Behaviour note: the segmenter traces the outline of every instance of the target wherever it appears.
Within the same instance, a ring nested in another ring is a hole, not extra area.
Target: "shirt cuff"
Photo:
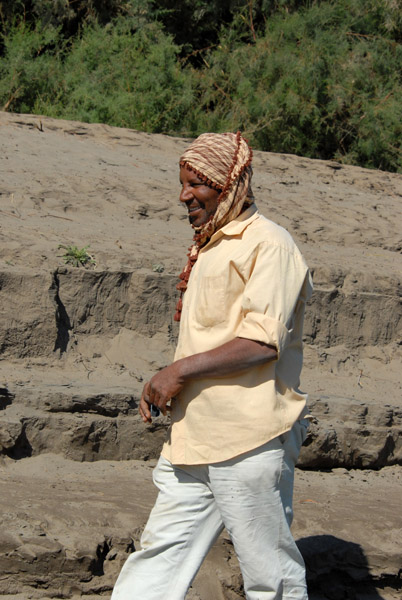
[[[238,337],[250,339],[261,342],[275,347],[279,356],[281,352],[285,349],[289,341],[290,335],[290,331],[279,321],[260,313],[248,312],[242,322],[236,334]]]

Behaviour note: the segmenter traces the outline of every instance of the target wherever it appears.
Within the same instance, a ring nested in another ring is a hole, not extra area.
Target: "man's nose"
[[[191,200],[193,196],[192,195],[192,191],[190,186],[183,185],[181,191],[179,198],[180,202],[186,203],[187,202]]]

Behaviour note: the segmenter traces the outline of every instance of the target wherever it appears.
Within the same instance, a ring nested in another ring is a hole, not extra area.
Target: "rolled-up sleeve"
[[[251,339],[275,346],[279,355],[288,345],[294,321],[297,306],[306,301],[311,293],[311,282],[307,265],[300,253],[291,251],[279,245],[273,245],[267,242],[262,242],[254,250],[253,254],[250,258],[250,270],[246,277],[246,282],[242,298],[242,320],[236,333],[238,337]]]

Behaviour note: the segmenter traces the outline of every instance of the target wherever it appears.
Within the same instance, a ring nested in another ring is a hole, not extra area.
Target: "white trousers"
[[[154,472],[154,482],[160,492],[141,539],[141,549],[131,554],[124,565],[114,588],[112,600],[183,600],[196,574],[209,550],[225,526],[232,539],[243,577],[247,600],[307,600],[304,564],[290,531],[294,469],[302,442],[305,436],[307,421],[296,422],[292,430],[256,449],[230,460],[209,465],[175,466],[161,456]]]

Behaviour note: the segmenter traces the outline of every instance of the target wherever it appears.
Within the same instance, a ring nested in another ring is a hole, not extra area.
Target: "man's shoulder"
[[[244,231],[244,239],[248,241],[253,241],[256,245],[264,242],[270,244],[280,246],[290,251],[296,251],[297,247],[292,237],[288,231],[278,224],[267,218],[258,211],[257,211],[253,219]]]

